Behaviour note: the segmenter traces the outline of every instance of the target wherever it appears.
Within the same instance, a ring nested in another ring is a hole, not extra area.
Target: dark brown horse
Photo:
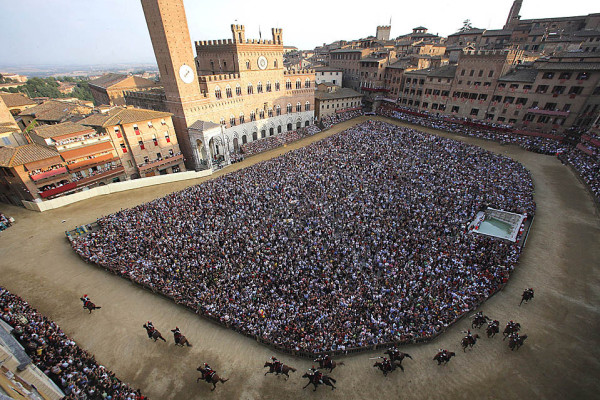
[[[218,382],[224,383],[228,381],[229,379],[220,378],[218,374],[217,373],[213,371],[209,373],[201,366],[197,367],[197,371],[200,371],[202,375],[201,377],[197,378],[197,382],[201,380],[201,379],[206,381],[208,383],[212,383],[213,387],[210,391],[214,391]]]
[[[174,333],[174,337],[175,345],[179,345],[183,347],[185,344],[189,347],[193,346],[191,344],[184,335],[180,332],[178,328],[176,326],[176,329],[170,331]]]
[[[319,363],[319,368],[322,369],[328,369],[330,373],[332,372],[334,368],[339,365],[340,366],[344,365],[344,363],[342,362],[337,362],[330,358],[326,359],[325,357],[321,356],[318,357],[318,358],[313,361]]]
[[[433,360],[437,361],[439,366],[443,363],[446,365],[450,360],[452,357],[456,355],[454,352],[439,352],[434,356]]]
[[[392,362],[397,361],[402,362],[406,357],[412,359],[412,357],[407,353],[401,352],[396,349],[388,349],[383,353],[389,356],[389,358]]]
[[[386,363],[380,361],[376,361],[373,366],[383,372],[384,376],[387,376],[387,374],[392,372],[398,367],[400,367],[403,372],[404,370],[401,364],[397,362],[394,362],[390,360],[390,362],[386,364]]]
[[[496,336],[494,335],[498,333],[499,333],[499,321],[495,320],[488,324],[486,331],[488,338]]]
[[[476,342],[479,337],[479,334],[475,334],[471,336],[465,336],[461,341],[461,345],[463,349],[464,353],[465,352],[467,347],[470,347],[471,350],[476,343]]]
[[[529,288],[524,290],[521,301],[519,304],[520,307],[524,300],[527,304],[528,302],[528,301],[534,298],[534,290],[531,288]]]
[[[512,351],[517,350],[523,345],[525,340],[528,336],[526,334],[522,335],[517,334],[516,332],[514,335],[510,337],[509,343],[509,347]]]
[[[145,328],[149,338],[154,339],[155,343],[158,339],[160,339],[166,342],[166,341],[162,336],[158,330],[154,328],[150,328],[145,324],[143,324],[144,329]]]
[[[312,391],[316,391],[317,387],[321,382],[317,379],[314,377],[316,376],[306,373],[301,377],[304,378],[308,378],[309,382],[303,387],[303,389],[310,385],[312,383],[314,386],[314,390]],[[332,391],[336,388],[334,384],[336,383],[336,380],[333,378],[323,374],[321,377],[322,382],[326,385],[332,387]]]
[[[100,309],[102,307],[98,306],[97,306],[92,302],[83,298],[80,298],[80,299],[83,303],[83,308],[89,310],[90,315],[92,311],[96,309]]]
[[[286,381],[289,377],[289,372],[296,372],[296,369],[290,366],[286,365],[282,363],[277,367],[275,367],[274,363],[268,361],[264,363],[264,368],[269,368],[269,371],[268,371],[264,374],[265,376],[270,373],[274,373],[277,375],[282,374],[286,375]]]
[[[476,315],[472,322],[472,328],[476,328],[478,329],[482,327],[486,322],[490,320],[490,318],[484,315],[480,314],[481,315]]]
[[[503,332],[503,340],[504,340],[511,335],[510,334],[518,332],[521,328],[520,323],[512,323],[512,321],[508,322]]]

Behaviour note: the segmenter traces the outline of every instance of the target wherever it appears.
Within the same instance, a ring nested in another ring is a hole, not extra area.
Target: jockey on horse
[[[204,368],[203,377],[201,377],[209,383],[211,383],[211,379],[215,372],[207,363],[203,363]]]
[[[179,343],[183,335],[181,333],[180,329],[176,326],[177,327],[173,330],[171,330],[174,334],[174,339],[176,344],[180,344]]]
[[[330,356],[326,354],[326,355],[322,356],[324,355],[319,356],[318,358],[313,361],[318,362],[319,362],[321,368],[323,368],[328,369],[332,367],[332,360]]]
[[[149,338],[152,338],[152,335],[155,330],[155,327],[154,327],[152,322],[150,321],[148,321],[147,324],[147,329],[146,327],[147,333]]]
[[[274,356],[272,356],[271,359],[273,363],[273,367],[275,372],[279,373],[283,371],[282,370],[283,363],[282,363]]]
[[[464,331],[462,332],[467,334],[465,338],[468,339],[468,343],[470,344],[474,344],[475,343],[475,339],[474,339],[472,334],[471,333],[469,328],[467,331]]]
[[[391,360],[385,357],[383,357],[383,362],[382,362],[384,370],[388,371],[389,372],[393,371],[395,369],[393,364],[392,364]]]
[[[317,383],[323,384],[323,379],[322,381],[323,374],[317,369],[314,366],[308,370],[309,372],[313,377],[314,382],[319,382]]]

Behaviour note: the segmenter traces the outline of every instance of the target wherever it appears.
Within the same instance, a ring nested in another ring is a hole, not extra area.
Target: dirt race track
[[[0,285],[21,296],[56,322],[84,348],[96,355],[97,360],[152,399],[309,399],[313,398],[350,399],[596,399],[600,397],[600,220],[590,195],[572,171],[553,157],[531,153],[516,147],[470,138],[459,139],[511,157],[523,163],[533,174],[537,214],[519,265],[505,288],[481,307],[485,314],[501,322],[501,328],[511,319],[520,323],[528,339],[519,351],[511,352],[501,337],[480,339],[472,351],[462,352],[459,342],[471,320],[463,319],[432,343],[402,348],[414,358],[404,360],[405,373],[398,370],[386,378],[372,366],[371,357],[380,356],[378,351],[336,359],[346,364],[333,371],[339,388],[334,391],[322,386],[314,394],[311,387],[302,389],[306,381],[300,377],[313,363],[282,354],[275,354],[285,363],[298,369],[288,381],[272,375],[263,376],[263,362],[275,352],[257,342],[207,321],[165,299],[82,261],[69,246],[63,231],[95,220],[99,216],[138,204],[202,181],[179,182],[103,196],[42,214],[0,204],[0,211],[16,218],[16,223],[0,235]],[[252,157],[217,173],[213,177],[283,153],[344,129],[366,119],[361,117],[289,146]],[[196,383],[196,367],[206,361],[229,381],[212,392],[205,382]],[[169,341],[154,343],[148,339],[141,325],[150,319]],[[432,358],[441,346],[458,354],[447,366],[438,367]],[[190,348],[175,347],[170,332],[177,324],[194,346]],[[79,298],[84,292],[103,308],[90,315],[82,310]],[[520,295],[525,287],[535,287],[535,300],[518,308]],[[444,136],[457,137],[434,131]]]

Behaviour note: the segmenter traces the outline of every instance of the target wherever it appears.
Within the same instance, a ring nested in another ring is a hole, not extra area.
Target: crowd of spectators
[[[365,347],[380,343],[431,338],[505,284],[519,257],[520,248],[512,243],[468,232],[467,225],[485,205],[513,212],[534,214],[533,183],[527,169],[513,160],[464,143],[377,121],[368,121],[335,135],[283,155],[132,208],[99,218],[97,231],[70,240],[73,248],[82,258],[162,294],[229,327],[291,350],[315,352]]]
[[[573,148],[558,155],[559,159],[564,163],[572,165],[590,189],[596,201],[600,203],[600,153],[595,149],[592,154],[588,154],[576,148]]]
[[[445,116],[436,116],[432,114],[417,115],[406,112],[398,111],[398,107],[394,108],[386,106],[380,106],[377,111],[377,114],[414,124],[458,134],[480,138],[499,142],[503,144],[516,144],[525,149],[533,152],[550,155],[554,155],[561,151],[565,146],[557,140],[538,136],[530,136],[514,134],[510,131],[508,126],[495,123],[480,121],[475,125],[468,126],[465,119],[453,118]]]
[[[66,400],[82,399],[141,400],[147,398],[142,396],[139,390],[134,390],[126,384],[120,381],[113,372],[96,362],[94,357],[81,348],[61,330],[57,324],[44,316],[19,297],[0,287],[0,317],[13,328],[12,334],[23,347],[36,366],[48,376],[62,389],[66,396]]]
[[[305,137],[313,135],[321,131],[317,125],[312,125],[308,127],[303,127],[293,131],[284,132],[275,136],[269,136],[269,137],[243,144],[240,153],[245,156],[249,156],[263,152],[301,139]]]
[[[328,129],[334,125],[351,119],[359,116],[363,115],[362,110],[350,110],[341,113],[337,113],[332,115],[323,117],[320,122],[324,125],[324,129]]]
[[[0,213],[0,231],[3,231],[8,228],[11,227],[14,220],[12,217],[7,216],[2,213]]]

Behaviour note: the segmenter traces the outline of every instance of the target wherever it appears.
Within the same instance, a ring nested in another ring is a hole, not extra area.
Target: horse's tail
[[[336,383],[336,380],[334,378],[330,377],[327,378],[334,383]]]
[[[405,353],[405,356],[411,359],[414,359],[407,353]]]
[[[345,365],[344,362],[338,362],[337,365],[341,366]]]
[[[101,306],[95,306],[95,309],[101,309]]]
[[[226,382],[230,379],[229,378],[225,379],[224,378],[220,378],[219,381],[224,384]]]
[[[289,367],[289,370],[293,372],[296,372],[297,370],[295,368],[291,367]]]

